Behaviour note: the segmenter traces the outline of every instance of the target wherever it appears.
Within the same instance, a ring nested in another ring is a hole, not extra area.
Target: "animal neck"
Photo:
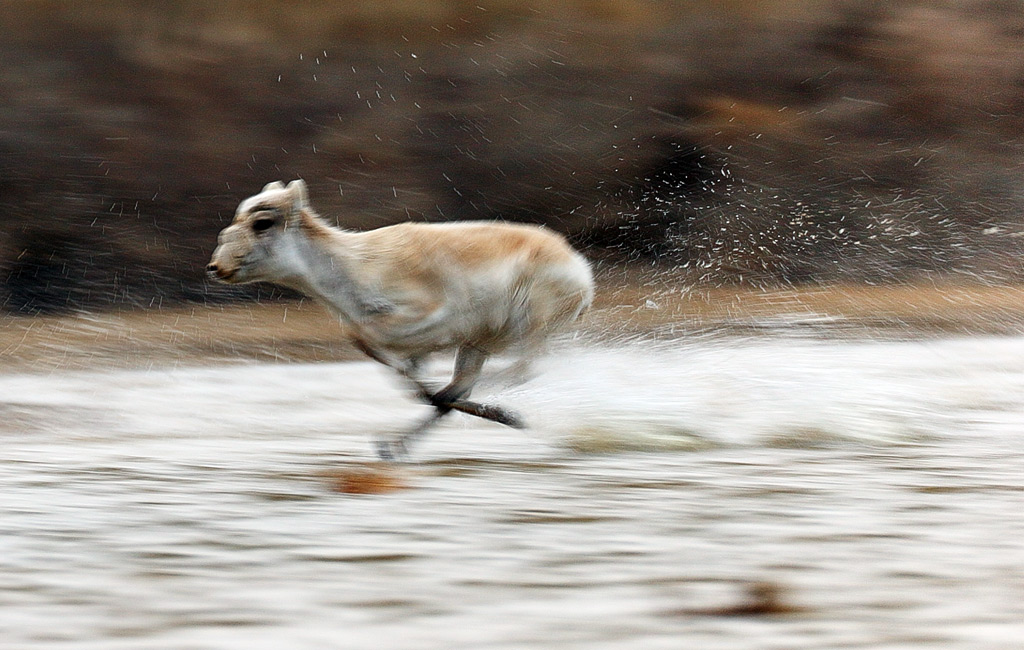
[[[303,211],[289,236],[290,248],[285,254],[291,258],[289,266],[298,271],[283,283],[317,300],[334,313],[351,324],[356,324],[374,312],[375,298],[360,277],[359,233],[351,232],[332,227],[310,212]]]

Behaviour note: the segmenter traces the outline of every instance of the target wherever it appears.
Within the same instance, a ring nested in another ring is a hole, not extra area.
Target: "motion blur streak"
[[[419,462],[393,469],[410,488],[376,497],[334,494],[325,476],[372,459],[370,437],[420,417],[420,407],[374,364],[250,365],[192,369],[6,375],[0,379],[3,450],[0,472],[0,631],[6,648],[228,648],[381,647],[501,647],[676,648],[682,638],[700,648],[750,648],[753,634],[761,647],[1012,648],[1024,630],[1020,572],[1024,458],[1018,441],[1024,414],[1024,338],[953,338],[895,342],[735,336],[698,339],[694,343],[599,345],[568,341],[520,387],[483,386],[480,396],[519,405],[534,427],[524,433],[456,417],[416,450]],[[794,612],[739,620],[705,613],[734,603],[753,580],[782,585]]]

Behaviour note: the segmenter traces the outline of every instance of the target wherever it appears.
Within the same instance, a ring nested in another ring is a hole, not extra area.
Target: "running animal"
[[[363,232],[346,231],[326,224],[309,205],[305,182],[296,179],[287,185],[275,181],[239,204],[232,224],[222,231],[207,271],[211,276],[230,284],[264,281],[294,289],[317,300],[342,322],[355,345],[373,359],[397,371],[414,385],[423,399],[435,407],[431,417],[406,434],[378,442],[378,452],[386,459],[406,452],[407,444],[448,412],[456,410],[512,426],[523,426],[519,416],[500,407],[467,400],[489,355],[520,347],[526,360],[535,355],[551,334],[577,318],[591,303],[594,293],[592,273],[587,261],[559,235],[543,227],[496,222],[404,223]],[[433,352],[455,350],[455,370],[449,385],[433,391],[419,378],[424,359]]]

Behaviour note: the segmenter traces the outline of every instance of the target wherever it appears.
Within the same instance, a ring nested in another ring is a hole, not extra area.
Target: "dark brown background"
[[[404,220],[505,219],[545,223],[569,234],[597,260],[686,266],[694,283],[886,282],[953,274],[986,282],[1013,282],[1021,278],[1022,136],[1024,129],[1024,3],[1013,1],[804,2],[795,0],[662,2],[633,0],[415,2],[411,0],[327,2],[166,1],[10,2],[0,18],[0,302],[9,313],[218,300],[270,290],[210,287],[201,272],[220,229],[230,220],[236,203],[272,180],[305,177],[319,212],[347,227],[368,228]]]

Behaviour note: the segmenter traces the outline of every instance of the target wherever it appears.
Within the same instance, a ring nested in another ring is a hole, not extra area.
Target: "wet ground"
[[[839,312],[842,294],[760,300],[781,309],[740,308],[758,294],[731,298],[724,317],[680,319],[664,293],[645,298],[613,291],[576,338],[564,338],[524,384],[485,383],[478,397],[518,409],[531,426],[523,432],[455,415],[414,448],[410,463],[386,466],[373,460],[373,438],[401,431],[426,413],[391,376],[322,336],[312,306],[197,311],[213,331],[182,314],[82,316],[20,324],[23,344],[10,343],[16,326],[4,327],[9,368],[0,378],[0,631],[4,648],[913,648],[1019,648],[1024,626],[1024,337],[1014,333],[1012,292],[987,304],[982,292],[943,312],[947,327],[911,327],[906,316],[879,308],[863,318]],[[980,326],[965,336],[969,304],[1000,315],[1001,336]],[[622,323],[621,335],[607,335],[611,323]],[[109,327],[117,317],[135,330]]]

